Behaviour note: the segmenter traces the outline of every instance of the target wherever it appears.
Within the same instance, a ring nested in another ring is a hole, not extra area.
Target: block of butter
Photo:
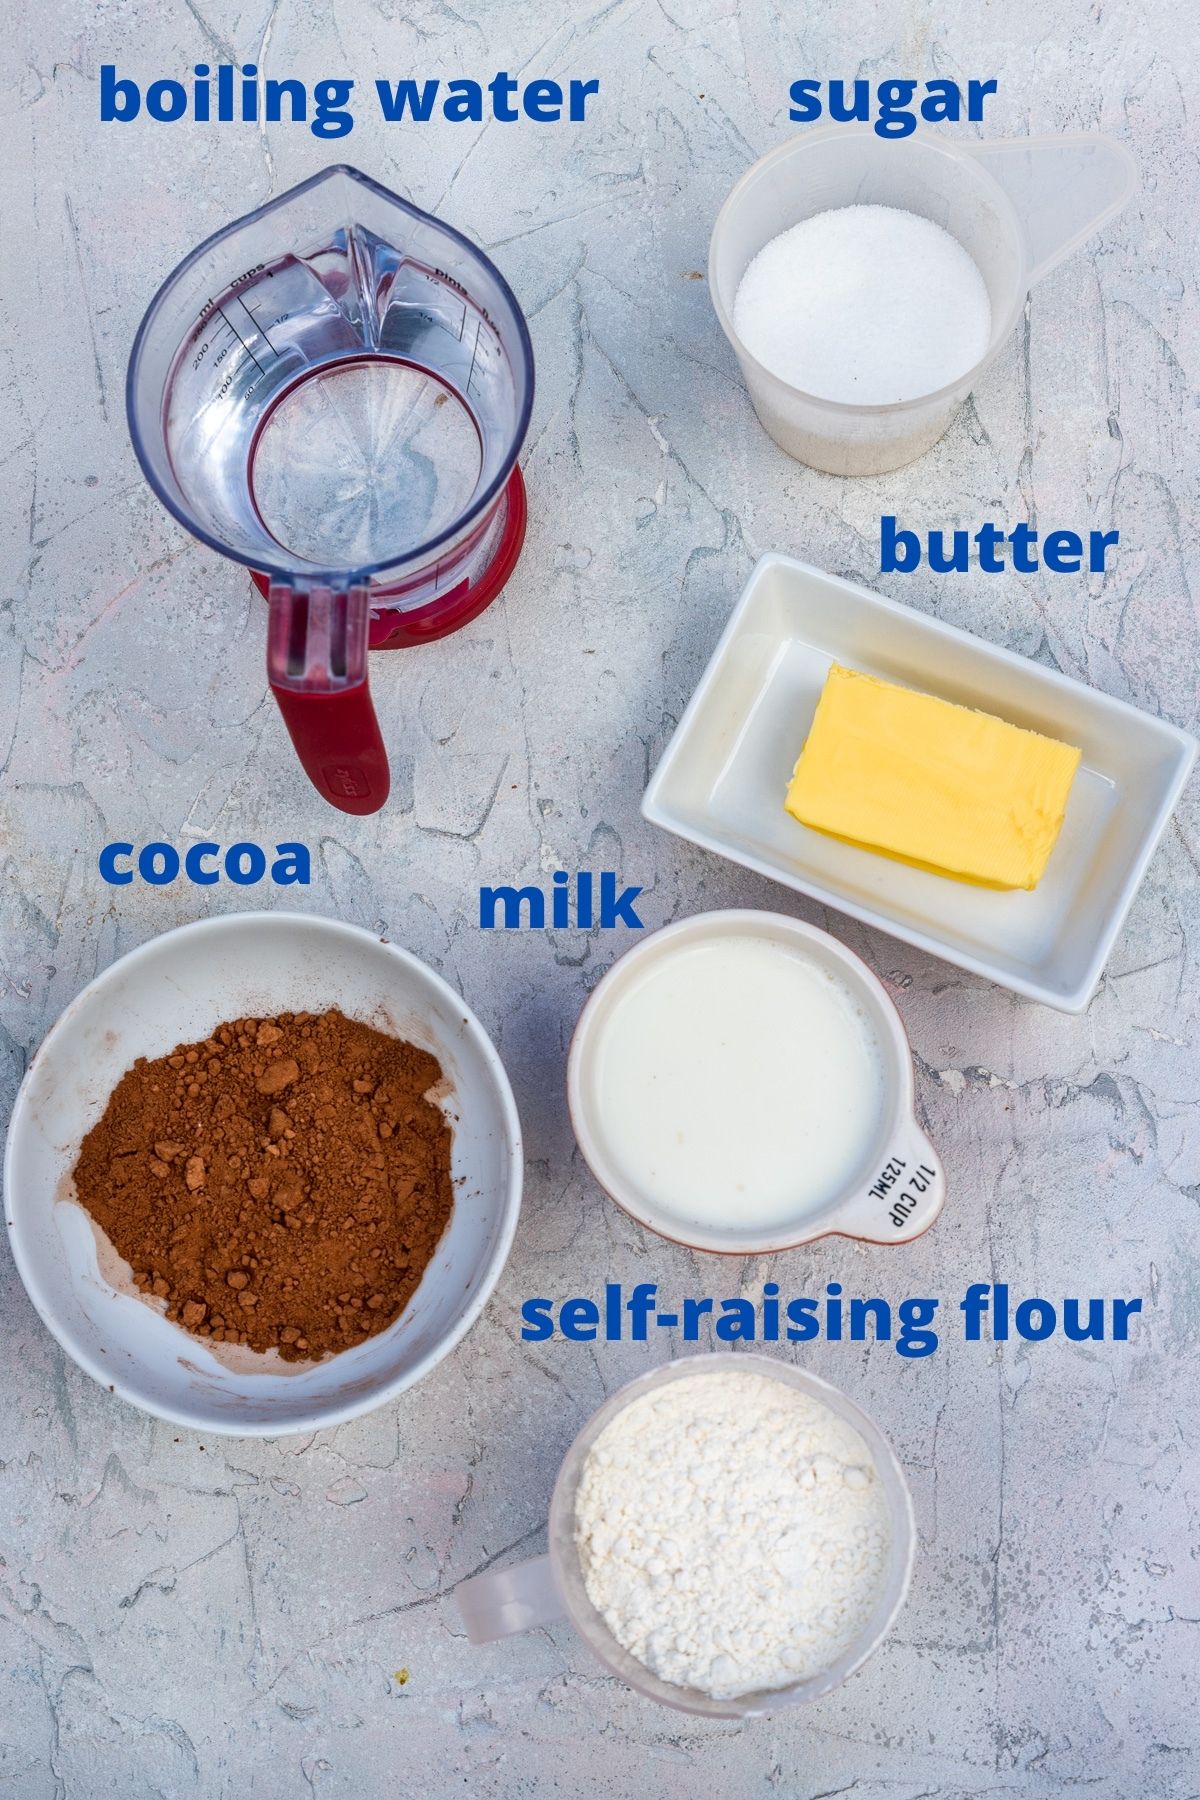
[[[802,824],[901,861],[966,882],[1002,889],[1033,889],[1042,876],[1063,822],[1067,798],[1082,755],[1079,749],[979,712],[835,665],[831,668],[787,794],[786,810]]]

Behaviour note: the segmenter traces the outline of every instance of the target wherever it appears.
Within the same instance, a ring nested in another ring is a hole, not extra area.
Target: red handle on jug
[[[380,810],[389,795],[390,781],[388,761],[370,694],[367,661],[370,609],[365,587],[339,592],[323,586],[304,591],[274,582],[269,587],[268,678],[300,762],[316,789],[331,805],[350,814],[365,815]]]

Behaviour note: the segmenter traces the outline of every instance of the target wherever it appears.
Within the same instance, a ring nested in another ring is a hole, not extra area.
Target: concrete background
[[[1200,1794],[1200,1551],[1196,795],[1183,803],[1087,1016],[1067,1018],[1007,995],[648,829],[637,815],[641,790],[757,554],[788,548],[1187,726],[1196,710],[1195,441],[1197,139],[1191,9],[1178,0],[1012,0],[1002,7],[871,0],[848,9],[694,0],[689,4],[177,0],[158,6],[56,0],[9,22],[3,104],[5,489],[2,1065],[6,1107],[43,1031],[92,974],[151,933],[246,899],[237,888],[106,889],[94,857],[108,839],[307,839],[318,871],[300,904],[384,930],[446,974],[492,1028],[517,1090],[530,1152],[524,1219],[498,1295],[459,1351],[405,1399],[339,1431],[270,1443],[200,1440],[127,1410],[78,1372],[39,1324],[5,1255],[0,1328],[7,1394],[0,1422],[0,1795],[26,1800],[663,1794],[906,1800],[997,1795],[1184,1796]],[[540,386],[525,458],[533,526],[505,599],[456,640],[377,663],[373,681],[397,780],[386,812],[359,822],[322,808],[300,774],[264,685],[264,613],[243,575],[177,530],[144,485],[127,442],[121,389],[132,333],[156,284],[184,251],[232,216],[344,157],[481,239],[510,278],[532,322]],[[769,1274],[786,1290],[938,1294],[950,1309],[969,1279],[1008,1279],[1019,1292],[1144,1295],[1146,1316],[1128,1346],[944,1346],[916,1365],[889,1350],[822,1346],[805,1358],[879,1415],[912,1475],[922,1535],[912,1599],[885,1651],[836,1696],[780,1722],[711,1726],[651,1707],[603,1676],[565,1626],[481,1651],[466,1646],[449,1593],[466,1572],[536,1552],[559,1455],[599,1399],[671,1346],[522,1346],[520,1300],[651,1277],[670,1294],[756,1290]],[[726,903],[787,907],[830,926],[884,974],[913,1034],[923,1112],[948,1164],[952,1200],[930,1236],[894,1254],[831,1243],[762,1264],[720,1267],[645,1238],[600,1194],[575,1155],[563,1100],[563,1049],[584,996],[624,944],[616,934],[480,935],[477,885],[582,864],[643,884],[648,924]],[[853,74],[1000,77],[983,135],[1103,128],[1134,149],[1144,186],[1123,217],[1036,291],[1025,322],[940,447],[901,475],[849,484],[791,465],[756,426],[700,277],[717,205],[746,164],[785,136],[788,81]],[[96,68],[107,59],[145,83],[203,59],[307,78],[355,75],[358,124],[333,146],[296,126],[99,125]],[[1110,576],[877,578],[878,518],[889,509],[916,527],[1030,519],[1043,527],[1122,530]],[[373,117],[373,77],[494,72],[602,77],[587,126],[384,126]]]

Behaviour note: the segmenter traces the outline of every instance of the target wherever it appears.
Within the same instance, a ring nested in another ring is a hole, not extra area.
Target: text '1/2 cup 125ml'
[[[754,408],[767,431],[790,455],[815,468],[839,475],[873,475],[903,466],[929,449],[945,431],[962,400],[1008,341],[1030,288],[1119,211],[1135,191],[1137,168],[1122,144],[1096,133],[961,144],[923,130],[903,140],[881,140],[870,127],[831,126],[809,131],[768,153],[745,174],[726,199],[712,232],[708,282],[717,317],[737,355]],[[892,208],[931,222],[955,238],[980,272],[990,302],[991,328],[981,354],[961,374],[932,391],[888,404],[864,404],[821,398],[785,381],[751,353],[737,331],[734,315],[739,284],[757,255],[784,232],[819,214],[856,206]]]

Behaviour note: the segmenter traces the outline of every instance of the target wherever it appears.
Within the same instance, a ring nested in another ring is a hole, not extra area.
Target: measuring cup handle
[[[914,1119],[910,1119],[863,1188],[838,1211],[832,1223],[833,1232],[872,1243],[901,1243],[910,1241],[929,1228],[942,1210],[946,1195],[945,1172],[936,1151]]]
[[[986,169],[1005,191],[1025,231],[1030,259],[1027,281],[1031,288],[1127,205],[1138,185],[1138,167],[1133,155],[1122,142],[1099,133],[1077,133],[1019,139],[986,141],[963,145],[964,150]]]
[[[357,686],[336,692],[302,694],[284,688],[272,688],[286,727],[301,764],[316,790],[333,806],[349,814],[366,815],[378,811],[388,799],[391,773],[366,678]]]
[[[372,814],[384,805],[390,788],[389,766],[369,690],[368,671],[369,598],[364,587],[335,591],[324,585],[300,590],[283,583],[269,585],[268,679],[303,769],[324,799],[342,811],[358,815]]]
[[[560,1620],[565,1614],[548,1554],[499,1571],[489,1571],[461,1582],[454,1594],[470,1644],[484,1644]]]

